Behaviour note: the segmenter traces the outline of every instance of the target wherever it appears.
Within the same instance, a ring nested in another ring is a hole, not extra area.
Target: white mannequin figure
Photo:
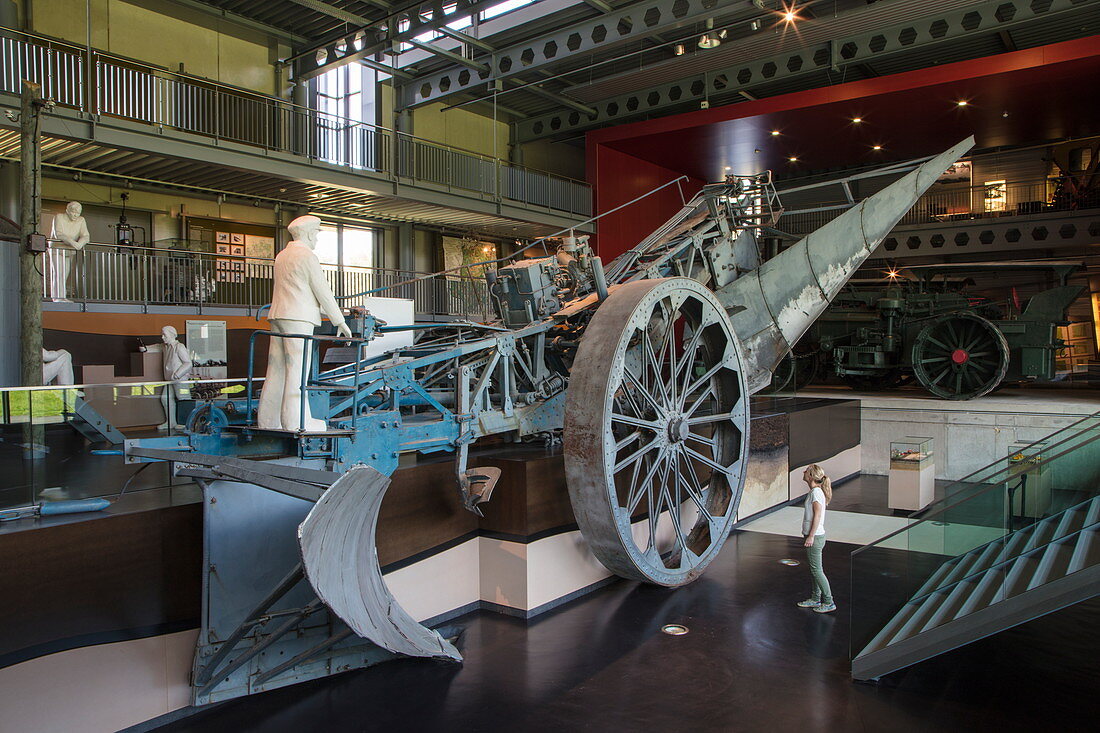
[[[174,383],[165,386],[161,392],[161,399],[167,421],[174,427],[181,427],[175,423],[175,417],[172,413],[169,395],[170,388],[177,401],[181,398],[181,389],[178,383],[190,379],[193,368],[192,360],[189,351],[185,345],[178,340],[178,332],[173,326],[167,325],[161,329],[162,343],[148,347],[141,345],[141,351],[146,352],[150,351],[162,353],[163,380]]]
[[[269,317],[272,332],[292,334],[313,334],[315,327],[320,325],[322,313],[336,326],[338,334],[350,338],[351,332],[321,270],[319,258],[313,253],[322,222],[317,217],[308,215],[297,218],[287,226],[293,240],[276,256],[274,268],[274,291]],[[258,407],[258,426],[262,429],[306,430],[313,433],[328,429],[324,421],[312,417],[307,399],[305,406],[305,425],[300,425],[303,395],[301,388],[303,364],[312,350],[304,339],[272,337],[270,341],[267,372]]]
[[[74,253],[80,250],[90,241],[90,234],[85,220],[82,215],[82,204],[74,201],[67,204],[65,213],[54,217],[51,239],[56,240],[52,246],[54,250],[51,260],[50,278],[52,295],[55,300],[67,300],[67,282]]]
[[[42,349],[43,371],[43,385],[48,385],[55,381],[57,385],[66,386],[75,384],[71,353],[64,349],[54,350]]]

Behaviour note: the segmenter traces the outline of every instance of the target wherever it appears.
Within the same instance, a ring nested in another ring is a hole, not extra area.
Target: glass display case
[[[919,470],[922,466],[930,465],[934,462],[933,439],[929,437],[907,437],[901,440],[890,442],[890,467],[905,470]]]
[[[934,456],[934,440],[930,437],[921,437],[910,436],[890,442],[890,454],[888,488],[888,506],[892,509],[915,511],[926,507],[934,498],[935,465]]]
[[[1051,499],[1051,485],[1049,473],[1046,469],[1047,444],[1044,440],[1033,443],[1010,443],[1007,461],[1007,483],[1009,495],[1011,516],[1021,518],[1040,518],[1048,512]]]

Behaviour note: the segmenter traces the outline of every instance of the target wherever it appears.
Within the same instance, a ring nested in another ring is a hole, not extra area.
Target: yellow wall
[[[91,0],[91,43],[94,48],[178,72],[181,62],[186,73],[269,94],[275,94],[274,41],[259,33],[252,32],[164,0]],[[83,46],[87,39],[86,6],[84,0],[26,0],[30,3],[33,32],[62,39]]]
[[[443,104],[433,104],[413,110],[413,132],[416,136],[462,149],[506,160],[508,159],[509,139],[509,128],[506,122],[502,119],[495,122],[490,118],[462,109],[443,110]]]
[[[216,200],[193,198],[172,194],[162,194],[62,179],[44,178],[42,196],[46,199],[67,201],[74,200],[86,204],[122,206],[121,193],[128,193],[127,209],[153,211],[153,231],[150,237],[151,241],[181,236],[179,216],[183,212],[190,216],[220,219],[271,226],[275,224],[275,213],[269,208],[226,203],[218,204]]]

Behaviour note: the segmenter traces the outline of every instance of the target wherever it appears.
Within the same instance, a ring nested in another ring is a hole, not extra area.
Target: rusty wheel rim
[[[708,289],[685,277],[634,282],[619,287],[598,309],[584,335],[571,374],[565,421],[566,468],[574,511],[585,539],[603,564],[618,575],[667,586],[682,585],[698,577],[719,551],[735,518],[743,484],[748,432],[747,397],[740,347],[722,307]]]

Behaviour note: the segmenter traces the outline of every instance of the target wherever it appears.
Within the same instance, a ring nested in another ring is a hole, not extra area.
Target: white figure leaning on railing
[[[178,332],[172,325],[162,327],[161,333],[162,343],[149,346],[141,345],[140,350],[144,352],[152,351],[162,353],[163,379],[172,383],[161,390],[161,401],[166,415],[166,425],[176,428],[182,427],[176,423],[172,408],[173,401],[169,396],[169,391],[177,402],[183,395],[180,383],[190,379],[193,369],[193,365],[190,353],[186,346],[178,340]]]
[[[82,204],[74,201],[67,204],[65,213],[54,217],[51,235],[53,252],[50,258],[50,279],[51,297],[56,300],[68,300],[67,282],[71,267],[72,259],[90,240],[90,234],[85,220],[82,215]]]

